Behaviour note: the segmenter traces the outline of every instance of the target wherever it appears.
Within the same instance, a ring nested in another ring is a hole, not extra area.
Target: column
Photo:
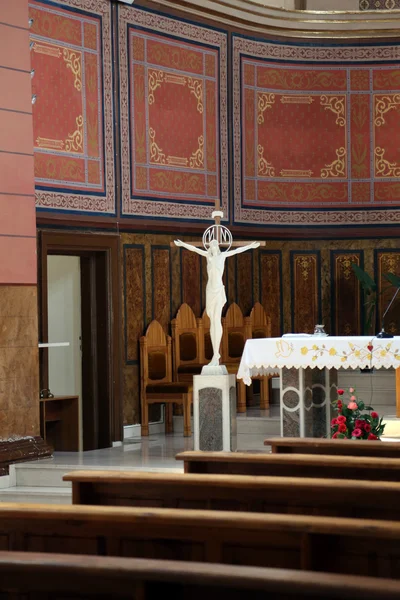
[[[288,369],[284,368],[281,372],[281,436],[286,437],[311,437],[320,438],[330,436],[331,404],[337,397],[337,370],[311,368],[303,369]]]
[[[36,230],[35,213],[30,53],[29,47],[28,0],[14,0],[10,2],[3,2],[0,7],[0,221],[0,329],[0,447],[1,453],[0,474],[4,474],[13,457],[44,455],[39,447],[42,441],[33,437],[39,435],[38,330],[37,316],[36,257]]]

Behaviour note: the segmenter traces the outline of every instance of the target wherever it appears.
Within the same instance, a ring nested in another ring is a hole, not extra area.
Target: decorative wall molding
[[[360,0],[359,4],[360,6],[360,10],[362,11],[369,10],[367,11],[382,10],[388,10],[386,11],[399,10],[400,8],[400,0]]]
[[[29,6],[29,13],[33,23],[30,32],[32,66],[34,70],[31,89],[37,97],[33,112],[36,205],[39,210],[46,209],[68,212],[114,215],[116,211],[115,198],[114,139],[111,6],[107,0],[62,0],[60,4],[31,0]]]

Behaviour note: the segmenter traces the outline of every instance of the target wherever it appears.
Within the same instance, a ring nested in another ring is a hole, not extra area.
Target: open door
[[[42,231],[40,235],[39,286],[39,329],[42,342],[48,342],[49,326],[49,309],[54,312],[54,307],[49,307],[49,283],[48,256],[74,257],[74,264],[79,261],[80,278],[79,292],[80,296],[70,296],[75,305],[71,307],[64,303],[65,320],[73,322],[71,314],[80,312],[80,340],[75,339],[78,330],[70,333],[72,345],[78,344],[81,362],[80,369],[76,366],[70,378],[79,376],[81,380],[75,386],[81,389],[81,427],[83,450],[91,450],[110,447],[113,441],[123,440],[122,404],[121,399],[121,351],[120,340],[121,336],[119,288],[119,241],[117,236],[46,232]],[[49,350],[43,349],[40,354],[41,389],[48,389],[50,380],[57,381],[53,373],[49,373]],[[76,350],[73,358],[68,361],[76,363]],[[54,366],[54,349],[50,369]],[[67,381],[67,385],[72,385],[72,381]],[[70,347],[71,356],[74,349]]]

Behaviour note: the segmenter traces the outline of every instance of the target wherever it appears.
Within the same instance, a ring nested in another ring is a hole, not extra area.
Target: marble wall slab
[[[37,295],[36,286],[0,286],[0,439],[8,439],[14,436],[31,436],[39,435],[39,381],[38,348]]]

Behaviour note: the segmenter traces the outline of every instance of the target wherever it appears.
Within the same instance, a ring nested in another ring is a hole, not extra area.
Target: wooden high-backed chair
[[[271,320],[269,316],[267,316],[265,310],[261,304],[258,301],[254,306],[249,317],[245,317],[245,321],[247,330],[247,339],[264,338],[271,337]],[[255,376],[254,379],[260,379],[260,408],[265,409],[269,408],[270,400],[270,381],[273,376]]]
[[[201,320],[201,324],[199,328],[200,352],[201,362],[204,364],[208,364],[212,360],[213,356],[213,350],[210,333],[210,320],[207,314],[205,309],[204,309]]]
[[[229,373],[237,374],[237,373],[247,337],[247,330],[243,314],[239,306],[235,302],[229,306],[225,316],[222,319],[223,332],[222,341],[222,363],[226,366]],[[237,381],[237,391],[238,395],[237,404],[237,411],[241,413],[246,411],[246,389],[243,380]]]
[[[184,303],[179,309],[175,319],[171,321],[172,333],[173,366],[174,378],[177,381],[185,381],[192,383],[194,375],[200,374],[203,365],[201,360],[200,347],[200,341],[202,325],[202,320],[196,318],[192,310],[188,304]]]
[[[174,382],[172,376],[171,337],[166,335],[159,321],[153,320],[148,327],[145,335],[140,338],[141,395],[141,436],[149,436],[148,408],[149,404],[161,403],[166,405],[166,433],[171,433],[173,429],[172,414],[173,403],[182,404],[184,419],[184,436],[191,436],[191,419],[192,385],[182,382]]]

